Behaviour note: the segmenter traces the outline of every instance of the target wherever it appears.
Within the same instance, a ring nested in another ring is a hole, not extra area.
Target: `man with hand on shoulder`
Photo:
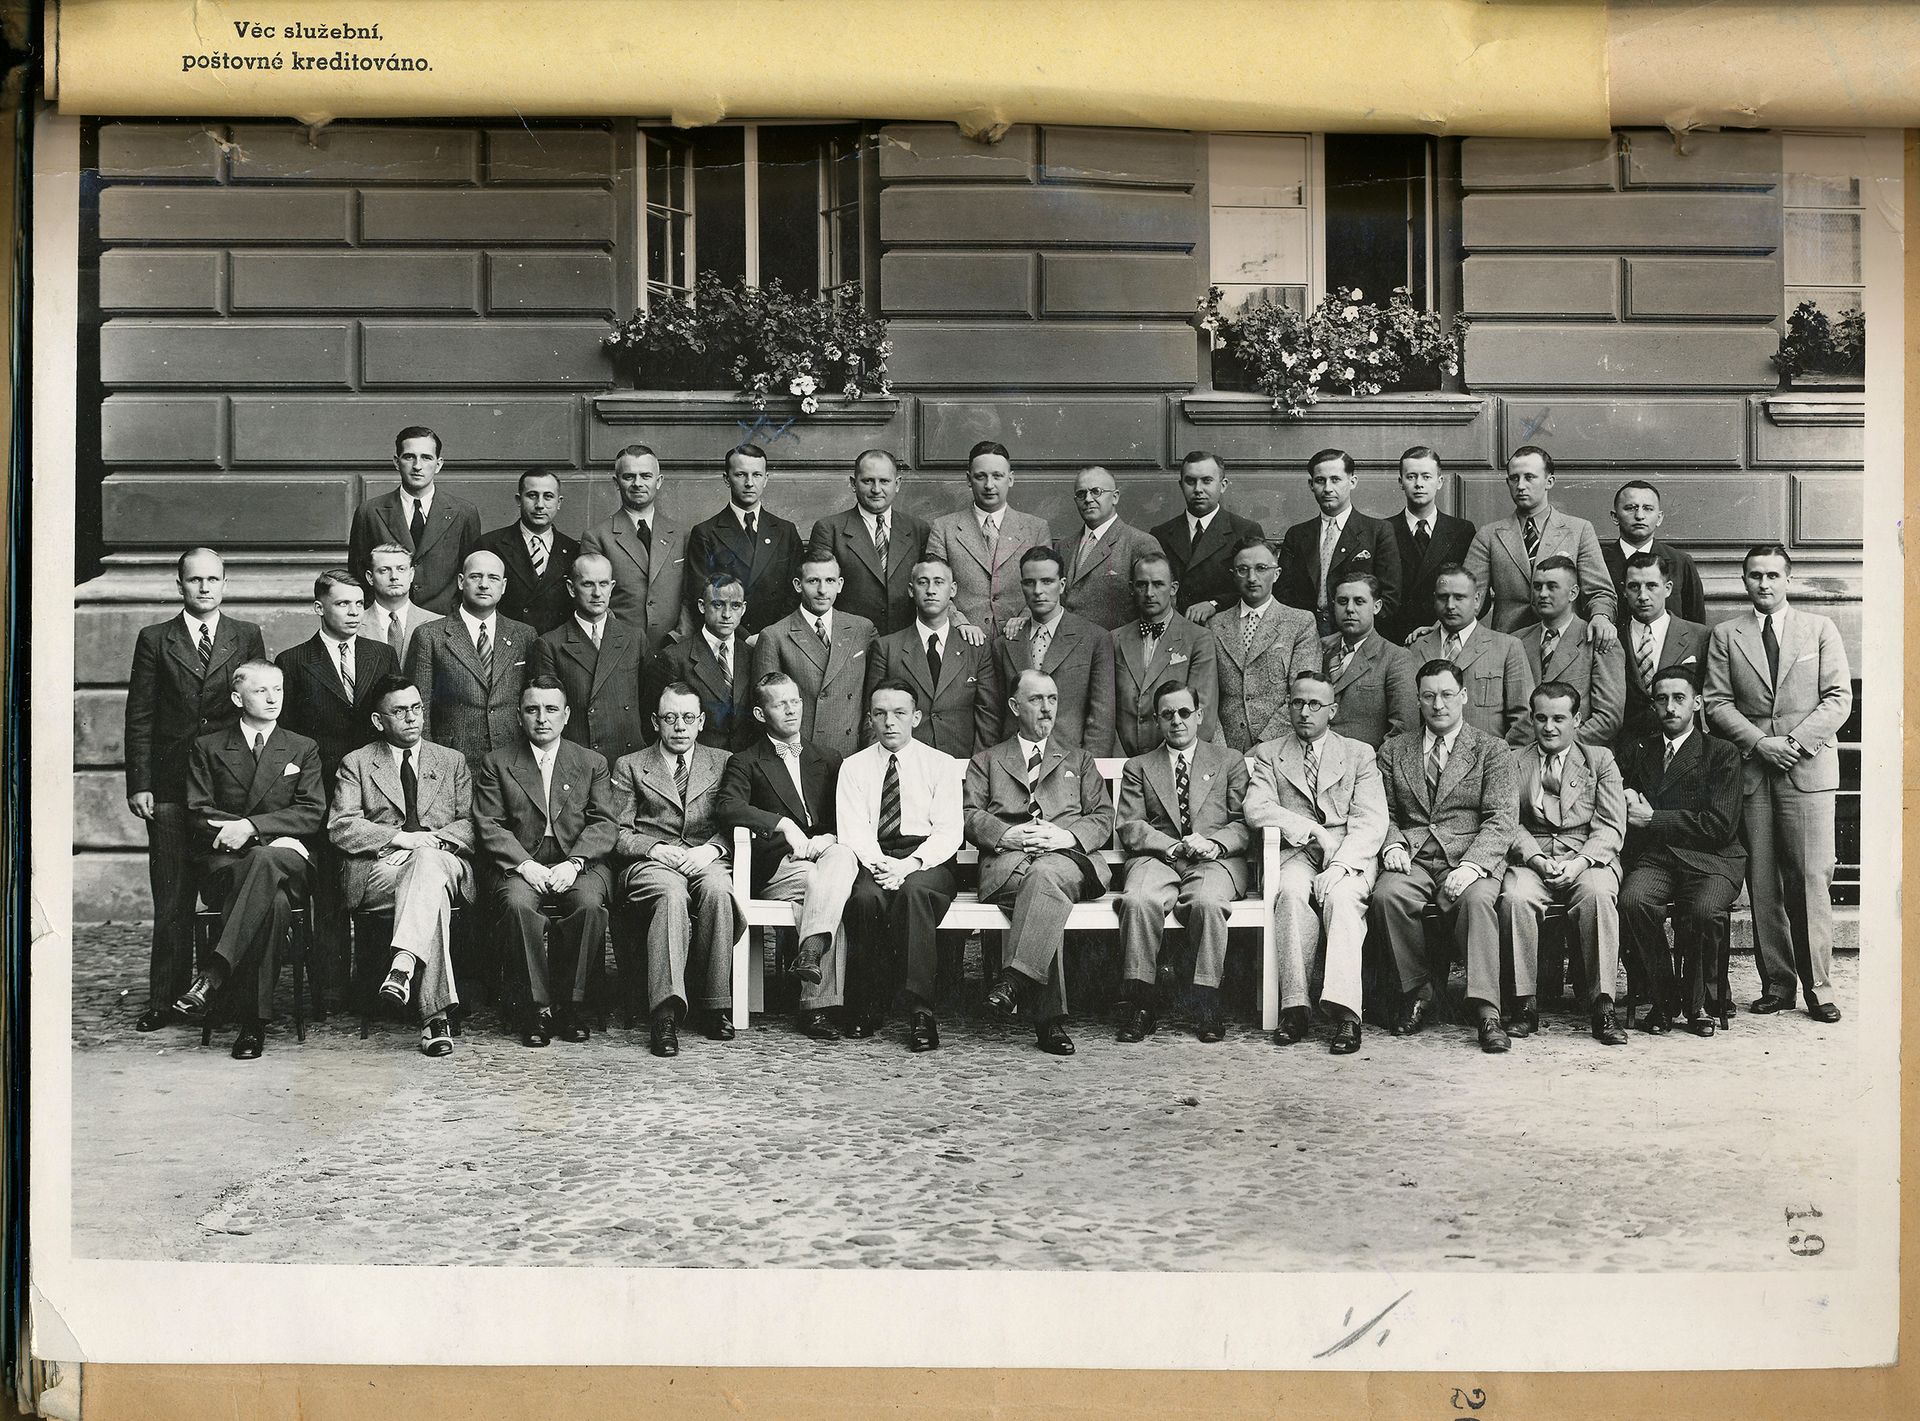
[[[1625,674],[1618,640],[1600,647],[1588,635],[1588,623],[1574,614],[1577,572],[1570,558],[1555,554],[1540,560],[1533,572],[1535,620],[1517,634],[1534,686],[1551,680],[1574,686],[1584,711],[1575,731],[1581,744],[1611,746],[1621,726],[1625,700]],[[1508,742],[1519,747],[1531,742],[1536,721],[1531,712],[1508,731]]]
[[[754,681],[776,673],[790,677],[799,689],[804,712],[802,736],[809,743],[842,758],[859,747],[862,722],[861,705],[875,629],[871,621],[838,607],[845,583],[837,558],[829,552],[809,550],[801,559],[794,581],[801,605],[762,632],[752,650]]]

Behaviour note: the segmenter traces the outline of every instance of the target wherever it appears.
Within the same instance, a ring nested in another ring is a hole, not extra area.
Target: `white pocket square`
[[[1170,654],[1169,659],[1169,664],[1175,664],[1187,662],[1190,658],[1185,654],[1175,652]]]
[[[300,773],[300,767],[295,763],[290,762],[283,767],[283,777],[286,776],[296,775]]]

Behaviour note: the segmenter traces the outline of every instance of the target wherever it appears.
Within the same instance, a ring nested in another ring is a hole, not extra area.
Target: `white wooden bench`
[[[755,927],[795,927],[797,904],[750,896],[750,832],[742,826],[734,832],[732,870],[736,900],[744,905],[749,928],[734,947],[733,1019],[737,1028],[746,1028],[751,1004],[762,997],[763,954],[750,951]],[[1263,1029],[1272,1031],[1280,1022],[1278,956],[1268,887],[1276,879],[1282,846],[1279,830],[1271,827],[1262,833],[1255,877],[1255,896],[1238,900],[1228,909],[1228,927],[1258,930],[1261,948],[1261,1008]],[[1005,931],[1011,926],[1008,912],[968,891],[959,892],[940,923],[941,931]],[[1117,932],[1119,893],[1111,891],[1072,906],[1066,928],[1077,931]],[[1125,758],[1100,758],[1097,763],[1116,805]],[[1117,847],[1117,836],[1100,855],[1116,869],[1129,857]],[[979,851],[965,843],[952,861],[961,866],[977,866]],[[962,794],[965,765],[963,761],[952,792]],[[1177,927],[1177,921],[1170,913],[1166,924]]]

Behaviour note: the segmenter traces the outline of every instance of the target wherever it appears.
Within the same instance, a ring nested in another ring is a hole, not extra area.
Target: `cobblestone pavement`
[[[1359,1055],[1330,1058],[1323,1041],[1279,1049],[1245,1020],[1220,1045],[1202,1046],[1177,1022],[1138,1046],[1116,1044],[1110,1018],[1075,1020],[1076,1059],[1043,1056],[1024,1029],[948,1016],[939,1052],[911,1057],[896,1025],[871,1042],[812,1043],[772,1016],[724,1046],[687,1032],[678,1061],[652,1059],[643,1029],[530,1052],[482,1015],[446,1061],[420,1057],[414,1031],[389,1021],[361,1043],[352,1017],[335,1016],[296,1045],[289,1022],[275,1024],[263,1060],[239,1064],[183,1026],[144,1037],[131,1029],[144,992],[144,927],[83,930],[74,1011],[74,1211],[76,1256],[257,1262],[1236,1270],[1734,1270],[1849,1266],[1860,1257],[1849,1209],[1855,1185],[1856,960],[1835,963],[1842,1025],[1823,1028],[1802,1014],[1738,1020],[1710,1041],[1683,1034],[1604,1049],[1568,1014],[1502,1058],[1483,1057],[1466,1027],[1440,1027],[1406,1040],[1369,1027]],[[1785,1208],[1821,1207],[1822,1257],[1790,1259]],[[1742,1003],[1756,992],[1751,962],[1736,959],[1733,986]]]

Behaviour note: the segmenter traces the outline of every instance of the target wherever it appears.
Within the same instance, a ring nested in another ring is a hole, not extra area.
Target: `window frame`
[[[1793,293],[1850,291],[1856,296],[1853,308],[1866,313],[1866,209],[1868,186],[1866,135],[1862,130],[1783,129],[1780,133],[1780,209],[1782,218],[1780,264],[1782,286],[1781,320],[1789,320],[1800,299],[1810,299],[1806,294],[1796,298]],[[1787,215],[1798,212],[1850,214],[1856,219],[1856,263],[1860,278],[1853,282],[1796,282],[1789,268],[1790,250],[1787,234]],[[1855,184],[1855,202],[1846,206],[1789,202],[1788,181],[1797,174],[1822,177],[1845,176]],[[1826,165],[1794,158],[1794,147],[1837,139],[1858,145],[1858,165],[1844,174],[1828,170]],[[1836,319],[1840,312],[1829,313],[1829,319]]]

